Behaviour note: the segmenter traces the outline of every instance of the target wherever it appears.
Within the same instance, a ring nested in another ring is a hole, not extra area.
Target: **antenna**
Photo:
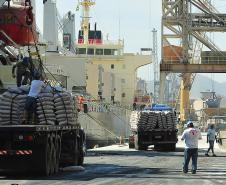
[[[119,18],[119,23],[118,21],[119,27],[119,31],[118,29],[119,33],[119,41],[121,38],[121,14],[120,5],[119,8],[118,14]]]

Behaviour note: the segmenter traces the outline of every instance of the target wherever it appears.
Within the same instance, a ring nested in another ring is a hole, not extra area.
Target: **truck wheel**
[[[84,157],[86,152],[85,141],[85,134],[83,130],[79,130],[79,132],[80,138],[78,144],[79,142],[79,152],[78,165],[82,166],[84,162]]]
[[[55,173],[58,173],[59,171],[59,165],[61,150],[61,140],[59,135],[57,135],[57,138],[55,143],[56,149],[56,162],[55,169]]]
[[[51,141],[49,138],[46,144],[44,150],[45,148],[44,152],[43,171],[44,175],[49,176],[51,173]]]
[[[84,161],[84,154],[83,149],[80,149],[80,152],[78,160],[78,165],[81,166],[83,165]]]
[[[79,162],[79,153],[78,140],[76,137],[74,140],[74,147],[72,155],[72,162],[73,160],[72,164],[77,166]]]
[[[51,159],[51,151],[50,140],[50,136],[48,135],[44,136],[41,137],[45,137],[44,142],[41,144],[34,143],[35,146],[33,148],[32,158],[31,169],[34,173],[37,173],[45,176],[49,176],[50,175]]]
[[[54,137],[55,136],[51,135],[49,140],[50,152],[49,164],[50,166],[50,175],[54,174],[55,162],[56,156],[54,142]]]
[[[50,173],[51,175],[55,173],[56,169],[56,162],[57,164],[56,160],[57,156],[56,151],[57,153],[56,148],[56,144],[55,146],[56,142],[56,140],[55,142],[56,138],[55,135],[52,135],[51,146],[51,168]]]

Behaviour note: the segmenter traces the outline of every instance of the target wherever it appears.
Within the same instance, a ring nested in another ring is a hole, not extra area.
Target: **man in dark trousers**
[[[40,94],[42,89],[46,87],[46,85],[41,79],[41,73],[36,71],[33,76],[34,76],[34,78],[31,83],[31,85],[27,99],[25,105],[24,118],[23,122],[26,123],[24,124],[32,122],[35,117],[36,107],[36,99],[37,99],[39,94]]]
[[[216,132],[214,128],[214,125],[210,125],[210,128],[208,129],[207,136],[207,143],[209,143],[209,147],[206,153],[204,154],[207,156],[209,156],[209,154],[208,154],[211,149],[212,151],[212,156],[216,156],[214,152],[214,144],[216,137]]]
[[[31,77],[31,69],[30,65],[31,66],[29,61],[30,61],[29,57],[24,57],[22,62],[19,62],[13,66],[12,71],[12,77],[15,78],[16,76],[17,87],[21,87],[19,86],[24,85],[28,84],[28,81]],[[15,76],[15,70],[17,67],[16,74]]]
[[[192,122],[190,120],[187,124],[187,129],[183,132],[181,140],[185,140],[184,160],[183,168],[183,172],[186,173],[188,172],[188,167],[190,160],[191,157],[192,159],[192,174],[195,174],[197,169],[197,165],[198,151],[198,140],[201,139],[201,135],[199,130],[194,128],[194,126]]]

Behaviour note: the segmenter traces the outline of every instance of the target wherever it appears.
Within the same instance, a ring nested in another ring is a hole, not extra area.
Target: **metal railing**
[[[131,110],[124,107],[116,106],[118,105],[113,105],[109,103],[90,102],[87,102],[88,112],[106,112],[104,113],[110,112],[112,113],[118,117],[125,122],[129,123],[129,119],[131,111]]]
[[[201,61],[199,61],[194,63],[187,61],[189,62],[184,61],[178,57],[175,56],[171,57],[164,57],[161,63],[162,64],[226,64],[226,56],[210,56],[206,55],[208,56],[201,56]]]
[[[124,41],[122,40],[102,40],[101,44],[100,41],[95,39],[89,39],[89,44],[92,45],[92,44],[95,45],[95,44],[100,45],[100,44],[103,45],[107,45],[111,46],[112,45],[120,47],[123,47],[124,43]],[[76,44],[81,45],[85,44],[84,43],[83,39],[80,39],[80,40],[76,42]]]

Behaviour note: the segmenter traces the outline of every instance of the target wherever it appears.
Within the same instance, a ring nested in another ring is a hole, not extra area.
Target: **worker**
[[[12,71],[12,77],[14,78],[16,77],[17,87],[20,87],[22,85],[27,85],[28,83],[28,81],[31,77],[31,72],[29,62],[30,61],[29,57],[24,57],[22,61],[23,62],[19,62],[13,66]],[[16,72],[16,76],[15,74],[15,68],[17,68]]]
[[[209,156],[208,154],[211,149],[212,151],[212,156],[216,156],[214,152],[214,144],[216,137],[216,133],[213,123],[208,130],[207,135],[207,143],[209,143],[209,147],[206,153],[205,152],[205,156]]]
[[[0,89],[3,88],[3,83],[1,79],[0,80]]]
[[[33,121],[34,115],[34,114],[36,111],[36,100],[38,96],[42,89],[46,87],[45,83],[41,80],[41,75],[40,73],[36,71],[34,74],[34,78],[31,83],[31,87],[30,88],[25,105],[24,118],[23,122],[26,123],[30,123],[28,122]]]
[[[79,95],[79,111],[83,111],[83,107],[84,99],[82,94],[80,97]]]
[[[185,140],[184,160],[183,168],[183,172],[186,173],[188,172],[188,167],[190,159],[191,157],[192,159],[192,174],[195,174],[197,169],[197,165],[198,149],[198,139],[201,139],[201,135],[199,130],[194,128],[193,122],[192,121],[188,121],[187,125],[187,129],[183,132],[181,140]]]
[[[88,102],[86,98],[84,96],[83,99],[83,109],[84,113],[88,113]]]
[[[136,102],[134,102],[133,105],[133,110],[134,112],[137,108]]]

